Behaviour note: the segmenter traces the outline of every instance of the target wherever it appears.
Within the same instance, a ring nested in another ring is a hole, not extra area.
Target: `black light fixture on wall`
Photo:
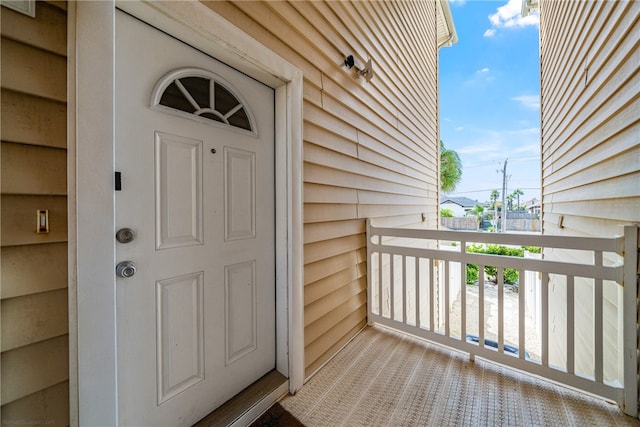
[[[344,65],[349,69],[355,68],[358,74],[358,76],[363,78],[367,83],[372,79],[374,74],[373,72],[372,63],[371,59],[368,59],[364,66],[365,67],[360,67],[355,64],[355,60],[353,55],[348,55],[344,61]]]

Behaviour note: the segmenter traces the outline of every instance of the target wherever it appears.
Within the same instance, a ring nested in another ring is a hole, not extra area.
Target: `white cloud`
[[[537,14],[533,14],[526,17],[521,16],[521,12],[522,0],[509,0],[507,4],[499,7],[495,13],[489,16],[489,19],[493,27],[508,27],[506,28],[515,27],[523,27],[533,25],[538,25],[539,17]]]
[[[455,129],[456,131],[460,131],[464,130],[464,127],[462,126],[457,127]]]
[[[526,144],[518,147],[513,150],[514,153],[521,154],[525,153],[537,155],[539,158],[541,147],[539,142],[534,142],[532,143]],[[528,159],[528,157],[524,157],[521,159]],[[532,157],[536,158],[536,156]]]
[[[511,137],[520,137],[535,136],[539,136],[540,132],[540,129],[536,127],[528,127],[530,128],[525,128],[513,130],[505,131],[499,131],[499,132]]]
[[[496,12],[488,17],[491,24],[492,28],[486,30],[483,37],[493,37],[496,33],[497,29],[502,28],[521,28],[529,26],[535,26],[539,25],[539,14],[535,13],[525,17],[521,15],[522,0],[509,0],[505,5],[498,7]]]
[[[539,95],[523,95],[511,98],[513,100],[518,102],[522,105],[527,108],[536,110],[540,108],[540,99]]]
[[[466,0],[449,0],[449,3],[454,5],[455,6],[463,6],[466,2]]]
[[[460,154],[482,154],[493,157],[492,154],[499,152],[501,148],[500,144],[496,143],[486,142],[482,143],[475,143],[455,150]]]
[[[470,76],[467,80],[464,81],[464,84],[468,86],[475,86],[475,85],[493,81],[495,78],[490,74],[490,70],[488,67],[484,67],[484,68],[476,70],[474,74]]]
[[[477,135],[466,145],[455,150],[466,160],[473,162],[515,157],[520,157],[524,154],[530,154],[539,155],[540,133],[540,129],[536,127],[525,127],[517,129],[471,129],[470,133]]]

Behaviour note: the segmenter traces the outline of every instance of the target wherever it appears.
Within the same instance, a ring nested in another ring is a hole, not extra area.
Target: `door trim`
[[[70,400],[72,425],[118,425],[115,272],[115,211],[113,182],[114,162],[114,83],[115,11],[116,1],[69,3],[68,144],[68,177],[70,353]],[[276,167],[276,369],[289,378],[289,391],[295,393],[304,382],[302,192],[302,72],[199,2],[116,2],[118,7],[275,89],[275,163],[286,167]]]

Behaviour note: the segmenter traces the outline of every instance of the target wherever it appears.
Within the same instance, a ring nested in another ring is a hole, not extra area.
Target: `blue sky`
[[[450,195],[467,197],[486,202],[492,189],[502,190],[502,173],[497,172],[507,158],[508,194],[519,187],[525,194],[521,198],[521,203],[534,197],[540,200],[540,150],[539,63],[538,14],[524,18],[520,14],[521,0],[482,1],[478,0],[450,0],[452,14],[459,40],[457,44],[440,49],[440,135],[446,147],[458,151],[463,167],[462,180]]]

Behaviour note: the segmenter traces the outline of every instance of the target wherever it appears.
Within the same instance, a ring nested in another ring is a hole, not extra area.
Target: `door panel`
[[[227,346],[226,364],[229,365],[255,349],[257,344],[256,321],[256,293],[255,260],[250,260],[245,262],[225,267],[225,297],[226,329],[225,333]]]
[[[204,272],[198,272],[192,274],[170,279],[158,281],[156,286],[157,304],[157,329],[158,405],[196,384],[204,379],[204,329],[203,302]]]
[[[156,132],[155,137],[155,156],[156,160],[155,171],[156,205],[156,248],[160,249],[203,244],[202,179],[202,151],[203,141]]]
[[[224,150],[225,164],[225,175],[224,196],[226,209],[225,214],[225,241],[254,238],[255,234],[255,153],[231,148],[226,146]]]
[[[117,261],[131,260],[137,265],[134,277],[116,279],[119,418],[121,425],[191,425],[275,367],[274,146],[274,99],[273,90],[122,12],[116,12],[116,170],[122,172],[122,190],[115,193],[117,228],[131,227],[136,233],[134,241],[116,244]],[[153,92],[167,74],[174,80],[165,86],[170,93],[163,98]],[[182,109],[177,112],[168,106],[152,107],[154,96]],[[217,102],[220,112],[204,104]],[[189,77],[189,70],[198,70],[199,76]],[[184,95],[179,103],[170,100]]]

